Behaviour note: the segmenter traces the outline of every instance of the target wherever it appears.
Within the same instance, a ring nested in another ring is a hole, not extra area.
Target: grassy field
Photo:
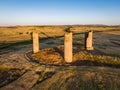
[[[70,28],[70,30],[74,33],[78,33],[85,32],[90,30],[97,31],[110,31],[108,30],[115,31],[120,30],[120,27],[118,26],[16,26],[14,27],[0,27],[0,41],[14,41],[15,39],[15,36],[18,36],[18,38],[16,38],[17,42],[19,40],[23,40],[30,39],[30,36],[29,35],[34,31],[38,32],[41,38],[48,37],[53,37],[60,36],[64,35],[65,31],[65,29]],[[5,39],[8,37],[9,37],[9,39]],[[27,38],[24,38],[25,37]]]
[[[64,41],[64,37],[63,37],[67,29],[70,28],[70,31],[73,32],[73,63],[64,66],[60,65],[58,66],[46,65],[47,69],[48,67],[56,69],[52,72],[39,72],[40,77],[37,81],[32,87],[31,89],[34,90],[119,90],[120,86],[120,52],[120,26],[16,26],[14,27],[0,27],[0,87],[4,87],[6,85],[11,83],[12,82],[17,81],[25,72],[31,70],[30,66],[28,65],[33,65],[32,68],[41,66],[41,64],[42,60],[44,64],[55,63],[64,62],[63,54],[64,55],[63,49]],[[39,34],[40,47],[41,51],[37,54],[33,54],[34,59],[38,60],[40,62],[34,62],[26,60],[24,56],[25,52],[32,50],[32,44],[31,33],[34,32],[38,32]],[[89,30],[93,30],[93,44],[94,50],[92,51],[86,51],[84,47],[84,32],[91,31]],[[7,80],[7,82],[5,78],[9,78]]]
[[[62,67],[55,72],[53,72],[48,77],[47,74],[48,73],[44,74],[44,77],[42,77],[42,81],[40,77],[40,81],[36,82],[38,83],[30,90],[119,90],[120,86],[120,81],[119,76],[120,74],[118,69],[114,69],[102,67],[95,67],[91,66],[93,67],[85,66],[76,66],[78,67],[74,66],[75,67],[68,66],[70,67]],[[46,79],[45,80],[46,75],[48,78]]]

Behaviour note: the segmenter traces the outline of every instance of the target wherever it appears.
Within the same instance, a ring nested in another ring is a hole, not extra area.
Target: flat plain
[[[13,27],[0,27],[0,89],[3,90],[8,90],[12,89],[19,90],[25,90],[29,89],[36,90],[119,90],[120,86],[120,26],[15,26]],[[52,57],[52,60],[56,60],[63,59],[64,62],[64,60],[62,56],[63,55],[64,39],[65,30],[67,29],[70,28],[70,30],[73,34],[73,48],[74,52],[73,63],[69,65],[48,65],[47,63]],[[34,58],[39,58],[44,57],[41,59],[46,60],[46,64],[41,64],[39,60],[38,61],[38,62],[30,60],[26,58],[26,53],[30,51],[32,51],[32,38],[31,33],[33,32],[37,32],[39,33],[39,37],[40,47],[41,52],[38,53],[37,54],[33,54]],[[84,33],[89,31],[92,30],[93,32],[93,44],[94,50],[92,51],[86,51],[84,47],[85,36]],[[51,51],[50,55],[44,52],[45,51]],[[61,52],[58,51],[54,52],[54,51],[57,47]],[[61,55],[59,57],[55,56],[57,52],[57,54]],[[42,54],[40,53],[42,52],[44,53]],[[31,74],[31,78],[29,77]]]

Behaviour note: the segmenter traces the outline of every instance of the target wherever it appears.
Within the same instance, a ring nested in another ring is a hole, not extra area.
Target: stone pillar
[[[92,40],[93,36],[93,32],[92,31],[88,31],[90,32],[85,33],[85,46],[86,50],[93,50]]]
[[[64,40],[64,58],[65,62],[69,62],[68,63],[72,62],[72,55],[73,57],[72,48],[72,33],[65,33]]]
[[[34,32],[32,33],[33,41],[33,53],[35,53],[39,52],[39,38],[38,33]]]

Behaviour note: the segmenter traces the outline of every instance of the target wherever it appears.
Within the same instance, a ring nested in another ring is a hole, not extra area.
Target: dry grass
[[[99,65],[106,66],[104,65],[111,66],[115,67],[114,66],[116,67],[120,67],[120,58],[116,57],[101,55],[94,55],[89,53],[85,51],[81,52],[80,52],[74,55],[73,60],[74,62],[78,62],[82,60],[83,62],[86,61],[88,61],[85,63],[90,62],[91,62],[90,65],[93,65],[91,64],[96,65],[94,64]],[[78,65],[78,64],[77,63],[77,65]],[[85,65],[85,64],[84,63],[84,65]]]
[[[84,51],[79,51],[77,47],[74,47],[73,50],[74,50],[73,63],[70,64],[80,66],[82,65],[83,67],[83,65],[87,66],[85,65],[96,66],[107,66],[116,67],[120,67],[120,58],[111,56],[100,55],[96,55],[92,54],[93,53],[96,53],[96,51],[92,51],[92,53],[90,52]],[[52,48],[48,48],[44,49],[37,53],[32,55],[34,61],[35,60],[39,62],[39,63],[46,64],[56,64],[54,65],[58,64],[58,65],[66,62],[64,61],[63,56],[64,52],[63,50],[63,46],[57,46],[59,47]],[[97,53],[99,54],[98,50]]]
[[[0,27],[0,41],[13,41],[13,40],[16,41],[14,40],[18,41],[20,39],[14,38],[14,39],[11,37],[21,37],[22,40],[26,39],[29,40],[30,38],[30,34],[35,31],[39,33],[40,38],[47,38],[48,36],[51,37],[61,36],[64,35],[66,29],[69,28],[70,28],[70,30],[74,33],[78,33],[85,32],[90,30],[99,31],[106,31],[111,30],[115,31],[116,30],[120,30],[120,27],[106,26],[18,26],[14,27]],[[9,36],[9,40],[8,39]]]
[[[119,35],[120,27],[104,26],[72,26],[71,25],[70,31],[74,33],[73,41],[73,45],[78,45],[79,47],[80,48],[73,47],[74,51],[73,63],[71,63],[71,66],[60,66],[58,70],[55,72],[46,72],[38,73],[41,77],[38,81],[38,83],[32,88],[35,90],[87,90],[119,90],[120,86],[120,69],[119,71],[120,65],[120,58],[118,58],[120,56],[119,51]],[[61,44],[63,45],[63,41],[64,39],[57,38],[57,36],[63,36],[65,32],[66,29],[70,27],[70,26],[18,26],[14,27],[0,27],[0,47],[6,47],[3,49],[1,49],[0,53],[2,58],[1,53],[7,54],[6,52],[16,51],[16,52],[23,48],[29,47],[33,47],[29,45],[33,42],[29,41],[26,41],[31,39],[31,32],[35,31],[39,33],[40,41],[40,48],[47,48],[48,49],[44,49],[40,51],[40,53],[33,54],[33,59],[34,59],[40,63],[44,64],[48,64],[61,65],[61,63],[64,63],[63,55],[64,55],[63,51],[63,47],[61,49],[60,47],[54,48],[48,48],[48,47],[56,46]],[[2,65],[1,67],[0,65],[0,87],[6,84],[5,82],[9,83],[13,80],[17,79],[20,75],[22,75],[24,71],[14,69],[10,67]],[[94,48],[100,51],[105,53],[104,55],[100,55],[99,52],[95,53],[97,52],[92,53],[87,51],[84,51],[84,35],[80,34],[76,34],[88,31],[90,30],[94,30],[94,35],[93,40]],[[114,68],[108,68],[105,66],[113,67]],[[41,38],[48,38],[48,40],[43,39]],[[7,47],[5,46],[10,45],[10,47],[5,48]],[[118,57],[114,57],[116,54]],[[93,66],[97,66],[98,67],[93,67]],[[104,67],[99,67],[99,66],[103,66]],[[115,68],[114,67],[117,67],[117,69]],[[26,47],[23,46],[26,45]],[[11,57],[10,60],[12,59]]]
[[[113,69],[109,68],[99,67],[85,67],[76,66],[72,67],[65,67],[57,71],[56,73],[46,80],[42,82],[38,82],[32,89],[33,90],[119,90],[120,86],[120,81],[119,77],[120,73],[119,72],[120,70]]]
[[[15,69],[15,68],[4,65],[0,65],[0,87],[4,86],[4,85],[8,84],[14,80],[18,79],[25,71],[26,70]]]
[[[47,64],[59,64],[63,62],[63,58],[61,57],[60,53],[56,52],[57,51],[53,48],[48,48],[43,50],[42,50],[38,53],[32,55],[34,61],[35,60],[40,62],[38,63]]]
[[[4,65],[0,65],[0,73],[3,71],[8,71],[12,68],[11,67]]]

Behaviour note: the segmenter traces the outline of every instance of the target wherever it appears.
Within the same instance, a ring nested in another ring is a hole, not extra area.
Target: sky
[[[66,25],[91,24],[96,24],[115,25],[120,25],[120,0],[0,0],[0,26],[4,26],[19,25]]]

